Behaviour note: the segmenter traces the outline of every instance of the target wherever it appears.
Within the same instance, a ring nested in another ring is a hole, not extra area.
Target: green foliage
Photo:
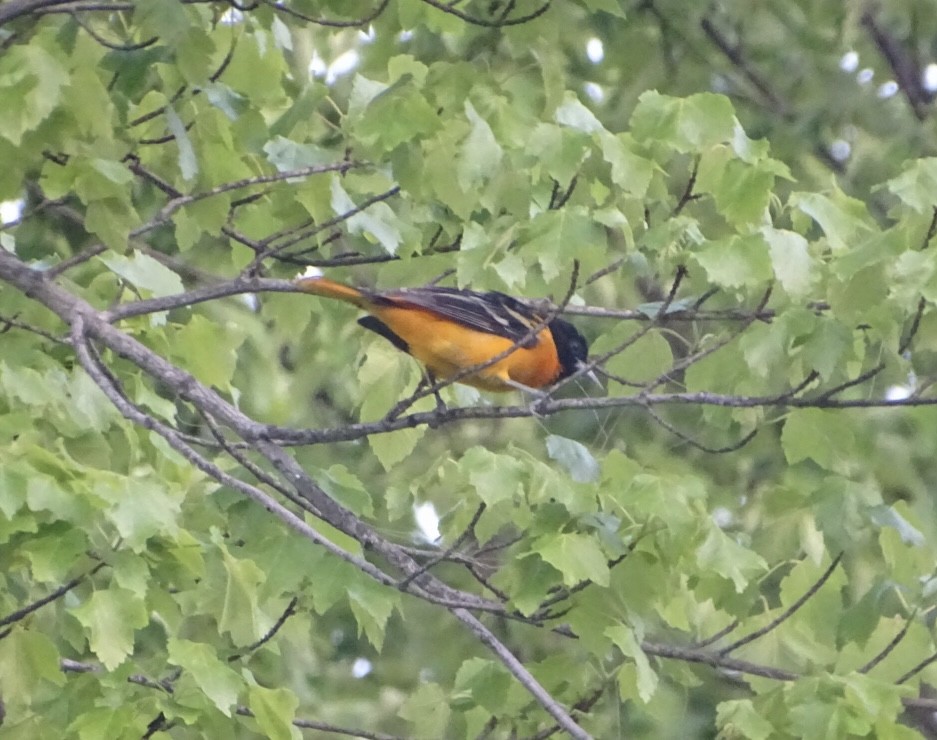
[[[613,0],[478,2],[300,0],[247,7],[151,0],[125,10],[0,4],[0,114],[0,200],[22,200],[22,219],[0,229],[0,715],[3,737],[306,736],[302,723],[420,738],[543,736],[556,720],[529,689],[534,680],[593,737],[912,737],[937,670],[920,662],[937,650],[931,627],[937,595],[935,352],[937,162],[926,89],[888,97],[878,84],[897,75],[885,38],[912,69],[930,52],[914,45],[937,32],[929,6],[884,2],[863,11],[835,1],[697,4],[660,0],[627,7]],[[281,291],[217,297],[226,280],[292,277],[310,264],[351,283],[389,287],[438,283],[561,301],[589,341],[605,390],[582,380],[549,399],[450,388],[402,407],[424,377],[412,359],[356,325],[352,307]],[[843,54],[857,51],[876,84],[860,85]],[[5,271],[8,260],[46,273],[18,282]],[[418,532],[414,509],[432,505],[440,521]],[[269,448],[297,462],[313,483],[306,487]],[[77,318],[93,329],[85,346],[68,335]],[[491,631],[485,638],[465,627],[467,609]],[[140,300],[149,310],[114,319]],[[244,433],[242,413],[260,423]],[[101,339],[112,324],[122,341]]]

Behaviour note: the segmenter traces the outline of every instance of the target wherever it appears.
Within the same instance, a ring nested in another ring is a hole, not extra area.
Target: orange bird
[[[359,324],[389,340],[397,348],[411,355],[425,366],[431,378],[448,379],[469,368],[486,363],[510,349],[514,350],[487,366],[460,378],[458,382],[490,391],[528,390],[544,388],[572,374],[586,362],[588,343],[573,325],[500,292],[484,292],[442,287],[407,288],[384,291],[360,289],[321,277],[298,277],[294,282],[302,291],[350,303],[370,314],[359,319]],[[532,330],[545,322],[544,326],[532,336]]]

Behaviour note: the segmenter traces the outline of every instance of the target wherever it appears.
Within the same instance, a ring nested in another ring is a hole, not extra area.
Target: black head
[[[588,344],[582,334],[570,323],[557,317],[549,323],[561,368],[557,381],[569,376],[576,372],[582,364],[586,363],[588,355]]]

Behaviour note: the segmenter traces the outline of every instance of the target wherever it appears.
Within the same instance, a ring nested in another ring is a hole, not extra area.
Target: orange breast
[[[513,346],[514,342],[506,338],[472,329],[428,311],[412,307],[374,306],[372,313],[408,344],[411,354],[438,378],[448,379],[464,369],[484,362]],[[489,391],[507,391],[517,389],[504,381],[509,380],[533,388],[539,388],[553,383],[560,371],[556,350],[550,330],[546,327],[538,336],[537,344],[529,348],[520,348],[490,366],[458,381]]]

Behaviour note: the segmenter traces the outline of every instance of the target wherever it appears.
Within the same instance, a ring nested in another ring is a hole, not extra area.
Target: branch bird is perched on
[[[586,361],[588,350],[587,341],[572,324],[500,292],[484,292],[442,287],[405,288],[383,291],[360,289],[316,275],[298,277],[294,282],[302,291],[351,303],[370,314],[357,320],[362,326],[379,334],[423,364],[431,377],[444,380],[454,378],[467,369],[498,359],[456,381],[490,391],[536,390],[549,386],[577,371]]]

